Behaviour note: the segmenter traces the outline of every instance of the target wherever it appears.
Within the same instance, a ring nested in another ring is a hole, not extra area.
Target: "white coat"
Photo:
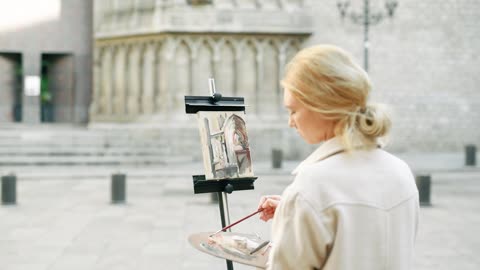
[[[414,252],[414,243],[417,229],[419,208],[418,193],[412,173],[408,166],[401,160],[379,148],[367,150],[360,148],[350,152],[345,152],[339,138],[333,138],[323,144],[303,162],[299,166],[294,172],[296,177],[292,184],[287,187],[283,193],[281,201],[275,212],[272,225],[272,242],[267,269],[281,270],[285,269],[362,270],[411,270]]]

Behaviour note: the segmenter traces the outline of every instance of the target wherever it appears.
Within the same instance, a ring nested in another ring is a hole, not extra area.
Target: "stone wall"
[[[480,144],[480,132],[476,127],[480,127],[480,76],[480,60],[478,52],[480,44],[480,1],[464,0],[446,0],[442,1],[428,0],[400,0],[392,20],[387,18],[379,24],[370,28],[369,73],[374,85],[372,101],[388,104],[392,110],[393,124],[390,147],[393,151],[463,151],[463,146],[468,143]],[[331,43],[336,44],[352,52],[360,64],[363,62],[363,27],[341,19],[335,5],[336,0],[311,1],[316,32],[306,41],[305,46],[320,43]],[[371,0],[373,11],[383,11],[384,0]],[[350,10],[362,12],[362,1],[352,1]]]

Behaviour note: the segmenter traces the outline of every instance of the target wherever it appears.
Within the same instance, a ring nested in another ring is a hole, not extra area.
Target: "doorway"
[[[22,80],[23,76],[22,59],[22,53],[0,52],[0,122],[22,122]]]
[[[50,53],[42,54],[41,61],[41,91],[40,95],[41,107],[41,122],[48,123],[56,122],[59,123],[66,123],[73,122],[74,104],[74,63],[72,54]]]

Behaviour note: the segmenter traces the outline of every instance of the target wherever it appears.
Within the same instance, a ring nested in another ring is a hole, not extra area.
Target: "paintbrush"
[[[251,255],[255,253],[270,243],[270,241],[266,241],[262,243],[253,250],[250,252],[250,256]]]
[[[210,237],[211,237],[219,233],[220,232],[225,231],[230,228],[247,219],[263,211],[265,209],[261,208],[259,209],[253,213],[225,227],[210,235]]]

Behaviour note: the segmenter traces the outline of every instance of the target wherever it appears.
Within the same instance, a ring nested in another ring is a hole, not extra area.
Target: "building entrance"
[[[73,57],[71,54],[42,54],[41,61],[42,61],[41,70],[41,90],[40,94],[41,108],[41,122],[47,123],[56,122],[73,122],[74,104],[74,79],[73,75],[74,73]]]

